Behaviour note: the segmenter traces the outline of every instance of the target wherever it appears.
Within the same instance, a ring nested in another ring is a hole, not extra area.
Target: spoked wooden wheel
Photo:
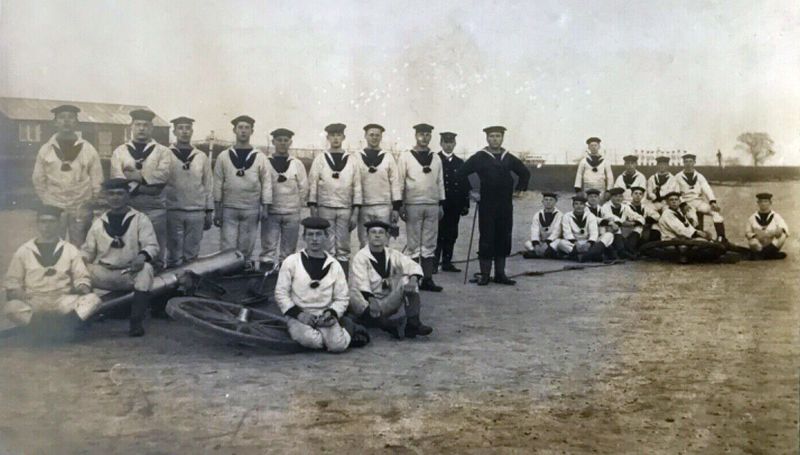
[[[302,348],[290,338],[287,327],[285,317],[267,311],[229,302],[195,297],[177,297],[169,300],[166,310],[171,317],[177,320],[187,322],[199,330],[234,342],[250,346],[268,348],[274,350],[288,352],[297,351]]]
[[[673,240],[650,242],[643,245],[640,249],[641,254],[658,259],[663,260],[682,263],[703,262],[708,262],[717,260],[726,253],[726,249],[723,245],[714,242],[699,240],[678,240]]]

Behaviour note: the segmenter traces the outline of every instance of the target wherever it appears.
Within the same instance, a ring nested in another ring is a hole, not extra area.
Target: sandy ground
[[[436,330],[429,339],[399,342],[377,332],[370,347],[338,355],[319,353],[276,355],[231,345],[203,336],[176,322],[151,321],[146,338],[127,339],[125,320],[100,323],[71,343],[35,345],[0,339],[0,453],[340,453],[796,453],[798,449],[798,321],[798,244],[796,236],[786,246],[791,258],[781,262],[683,266],[643,262],[524,278],[514,288],[462,286],[460,275],[439,274],[436,280],[446,288],[442,295],[424,294],[423,316]],[[763,188],[776,194],[776,207],[796,230],[800,223],[797,198],[800,182],[717,188],[734,241],[743,242],[742,223],[754,209],[752,194]],[[0,245],[0,262],[6,264],[14,247],[30,236],[29,214],[0,213],[5,233]],[[532,193],[517,202],[516,245],[521,245],[540,195]],[[509,272],[560,268],[562,262],[509,260]],[[457,256],[465,257],[470,217],[462,220]],[[558,206],[568,209],[566,197]]]

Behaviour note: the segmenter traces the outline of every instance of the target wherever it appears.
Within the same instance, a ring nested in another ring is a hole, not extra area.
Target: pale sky
[[[241,113],[256,118],[256,143],[265,143],[270,130],[283,126],[296,131],[294,146],[324,147],[323,126],[334,121],[348,124],[348,142],[357,147],[365,123],[378,122],[387,127],[384,146],[410,147],[413,142],[413,123],[433,123],[435,131],[457,131],[460,150],[477,150],[485,145],[482,127],[499,123],[508,127],[505,146],[511,150],[539,154],[553,162],[580,156],[587,136],[600,136],[606,149],[620,157],[634,149],[687,149],[709,163],[718,148],[726,157],[734,155],[737,134],[746,131],[765,131],[773,137],[778,154],[771,164],[800,164],[800,4],[796,0],[778,1],[359,1],[46,1],[0,0],[0,96],[29,97],[148,105],[166,120],[182,114],[196,118],[196,139],[214,129],[219,137],[232,138],[230,119]]]

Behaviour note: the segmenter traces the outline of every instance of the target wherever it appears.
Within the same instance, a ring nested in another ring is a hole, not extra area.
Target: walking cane
[[[464,284],[466,284],[468,275],[470,260],[475,228],[476,220],[479,206],[479,202],[476,201],[475,210],[472,223],[470,239],[468,247],[468,252],[466,260],[464,279]]]

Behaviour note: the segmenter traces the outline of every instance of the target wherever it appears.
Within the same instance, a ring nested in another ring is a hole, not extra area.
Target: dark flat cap
[[[623,157],[623,161],[627,163],[628,162],[638,162],[638,156],[634,155],[627,155]]]
[[[575,202],[582,202],[586,203],[587,202],[587,198],[584,196],[579,194],[572,197],[572,201]]]
[[[330,227],[330,222],[324,218],[318,217],[307,217],[301,221],[302,226],[307,229],[315,229],[322,230],[326,229]]]
[[[231,124],[236,127],[239,123],[244,122],[249,124],[254,127],[255,120],[251,117],[247,115],[241,115],[231,120]]]
[[[440,132],[440,137],[441,141],[447,142],[451,142],[455,140],[457,134],[452,132],[442,132],[441,134]]]
[[[696,160],[696,156],[695,154],[687,153],[681,156],[682,159],[691,159]]]
[[[138,120],[151,122],[155,118],[155,113],[149,110],[145,109],[137,109],[130,111],[129,115],[134,122]]]
[[[543,192],[542,195],[542,197],[546,197],[557,198],[557,193],[553,192]]]
[[[756,199],[759,200],[764,200],[764,199],[768,200],[772,200],[773,196],[771,193],[765,192],[760,193],[756,194]]]
[[[195,121],[194,119],[184,116],[180,116],[169,121],[174,125],[183,124],[187,124],[192,125]]]
[[[131,190],[129,189],[129,180],[122,178],[112,178],[107,180],[102,183],[102,189],[105,190],[123,189],[127,191]]]
[[[671,191],[661,197],[664,199],[668,199],[670,197],[675,196],[679,197],[681,196],[681,192],[677,191]]]
[[[490,126],[483,129],[483,132],[487,134],[500,132],[498,133],[504,133],[506,132],[506,128],[502,126]]]
[[[660,156],[656,158],[656,162],[659,163],[668,163],[670,162],[670,158],[666,156]]]
[[[62,209],[51,205],[40,205],[36,211],[37,217],[50,216],[57,218],[60,218],[62,213]]]
[[[76,114],[80,112],[81,110],[77,107],[73,105],[65,104],[56,107],[50,110],[52,111],[49,111],[55,115],[56,115],[62,112],[71,112]]]
[[[431,132],[434,128],[433,126],[425,123],[419,123],[421,124],[414,125],[413,128],[417,133],[423,132]]]
[[[587,145],[593,142],[601,143],[601,139],[597,137],[591,137],[587,139],[586,142]]]
[[[379,220],[372,220],[364,223],[364,227],[368,230],[375,227],[379,227],[382,228],[388,232],[391,228],[392,226],[389,224],[383,221]]]
[[[637,191],[641,191],[642,193],[646,192],[645,188],[638,186],[634,186],[630,188],[631,192]]]
[[[346,130],[346,125],[341,123],[334,123],[327,125],[324,129],[325,132],[329,134],[338,133],[342,133]]]
[[[608,193],[611,195],[619,195],[623,194],[625,190],[622,188],[618,187],[614,187],[610,189],[609,188]]]
[[[293,137],[294,133],[294,132],[288,129],[284,128],[278,128],[271,132],[271,136],[276,137],[289,137],[289,138]]]
[[[385,132],[385,128],[381,125],[375,123],[371,123],[364,126],[363,129],[365,132],[371,129],[378,129],[382,132]]]
[[[598,195],[602,192],[600,190],[593,188],[589,189],[588,188],[585,192],[587,195],[596,194],[594,195]]]

